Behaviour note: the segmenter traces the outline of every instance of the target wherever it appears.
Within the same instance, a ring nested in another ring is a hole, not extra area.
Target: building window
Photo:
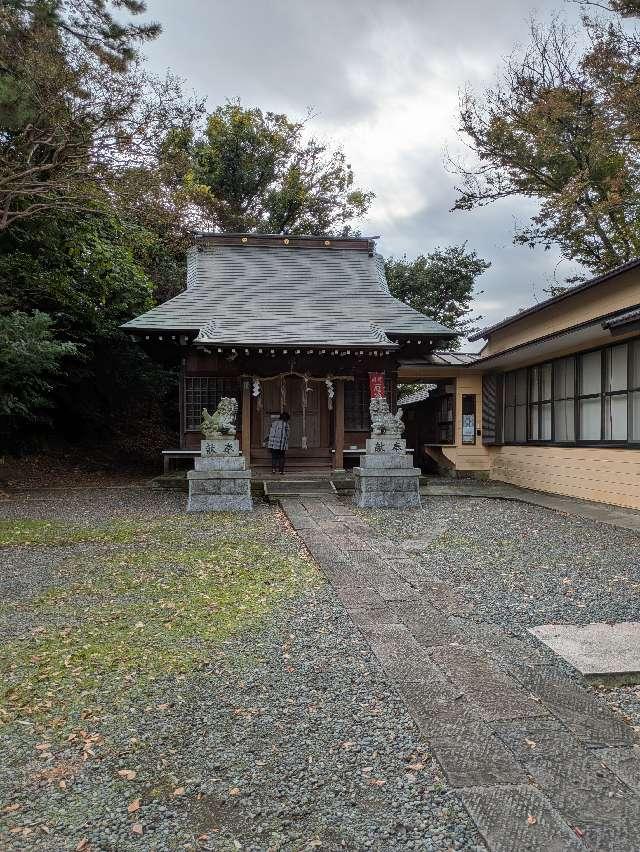
[[[520,443],[525,443],[527,439],[527,385],[528,379],[527,368],[506,374],[505,380],[504,427],[505,442]]]
[[[604,353],[605,374],[604,403],[604,439],[608,441],[626,441],[628,434],[628,401],[627,397],[628,379],[628,346],[624,344],[607,349]]]
[[[504,374],[503,434],[504,443],[522,443],[526,442],[640,444],[640,338],[627,343],[621,343]],[[526,413],[526,434],[523,438],[523,406]]]
[[[529,441],[550,441],[552,437],[552,403],[551,399],[552,373],[552,367],[550,363],[529,369]]]
[[[352,431],[368,431],[370,422],[369,413],[369,390],[368,379],[356,379],[353,381],[346,381],[344,384],[344,408],[345,430]]]
[[[505,375],[504,388],[504,418],[503,427],[504,441],[511,444],[515,439],[515,372],[510,372]]]
[[[553,438],[555,442],[575,442],[575,361],[573,357],[559,359],[553,364],[553,427],[554,431]]]
[[[238,402],[238,424],[240,420],[242,397],[240,380],[209,377],[196,377],[186,376],[184,390],[184,407],[185,431],[200,431],[203,408],[207,408],[209,413],[213,413],[223,397],[235,397]]]
[[[640,442],[640,339],[628,345],[630,352],[629,363],[629,392],[630,396],[629,405],[630,423],[629,436],[629,440],[633,442]]]
[[[579,379],[578,383],[579,411],[579,439],[583,441],[600,441],[602,437],[602,351],[595,351],[579,356],[578,365]]]
[[[370,431],[371,425],[369,408],[370,402],[369,378],[356,377],[353,381],[344,381],[344,405],[345,431]],[[392,379],[386,375],[385,380],[385,391],[390,410],[395,412],[395,385]]]
[[[527,439],[527,369],[522,369],[515,372],[515,441],[519,443],[524,443]]]

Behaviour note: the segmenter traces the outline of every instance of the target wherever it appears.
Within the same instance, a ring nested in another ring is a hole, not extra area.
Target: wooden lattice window
[[[231,379],[211,377],[198,377],[186,376],[185,380],[184,399],[184,418],[186,431],[199,431],[202,418],[202,409],[207,408],[210,413],[214,412],[223,397],[235,397],[238,402],[238,424],[240,421],[242,398],[240,379]]]
[[[370,431],[371,425],[369,409],[370,401],[369,379],[357,377],[354,381],[345,381],[344,386],[345,431]],[[385,390],[390,409],[395,412],[396,408],[396,392],[395,384],[391,378],[385,376]]]

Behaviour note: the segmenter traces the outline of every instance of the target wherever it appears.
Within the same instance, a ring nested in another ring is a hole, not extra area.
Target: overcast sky
[[[241,97],[243,104],[302,118],[313,108],[312,132],[317,136],[343,148],[354,169],[358,185],[376,192],[376,199],[361,229],[364,234],[382,235],[377,247],[385,255],[414,257],[435,247],[465,241],[493,266],[480,280],[476,305],[484,326],[542,298],[558,264],[558,254],[512,245],[514,222],[528,219],[535,206],[522,199],[511,199],[471,212],[449,212],[455,200],[455,177],[445,170],[445,152],[462,150],[456,128],[458,92],[468,84],[479,90],[493,83],[502,58],[527,41],[530,17],[544,20],[558,12],[571,22],[579,21],[580,7],[562,0],[322,0],[178,0],[148,0],[149,14],[164,25],[161,39],[146,48],[150,69],[160,74],[171,68],[195,92],[206,97],[209,110],[230,98]],[[562,261],[555,271],[560,280],[575,271],[571,264]]]

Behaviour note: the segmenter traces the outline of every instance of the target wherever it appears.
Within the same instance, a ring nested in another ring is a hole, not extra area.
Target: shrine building
[[[373,239],[363,238],[346,239],[251,235],[224,235],[199,233],[187,258],[187,288],[183,293],[126,324],[124,328],[147,345],[155,343],[179,347],[181,355],[180,402],[180,443],[182,450],[198,449],[202,408],[214,411],[222,396],[235,396],[239,404],[239,435],[243,454],[254,470],[268,465],[268,451],[263,447],[273,418],[286,409],[291,415],[288,466],[316,472],[344,467],[346,454],[356,460],[369,434],[369,372],[384,373],[391,408],[396,404],[398,374],[404,360],[427,360],[434,351],[448,347],[456,333],[392,297],[386,282],[382,257],[376,253]]]

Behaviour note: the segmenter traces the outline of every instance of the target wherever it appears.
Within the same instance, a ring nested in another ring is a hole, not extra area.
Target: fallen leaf
[[[131,832],[138,835],[142,835],[143,833],[143,827],[141,823],[136,822],[132,824],[131,828]]]
[[[82,850],[86,850],[89,846],[89,842],[87,837],[83,837],[80,841],[75,848],[76,852],[82,852]]]
[[[175,789],[174,788],[173,795],[176,796],[183,796],[185,793],[185,788],[183,787],[179,787]]]
[[[135,799],[128,805],[127,809],[128,813],[133,813],[139,810],[141,805],[140,799]]]
[[[535,825],[537,822],[537,818],[531,814],[529,814],[527,818],[527,821],[528,825]]]
[[[237,787],[233,787],[229,789],[229,795],[233,796],[237,796],[241,795],[241,790]]]
[[[386,782],[385,780],[373,778],[369,778],[371,779],[368,779],[368,783],[373,786],[381,786],[385,784]]]
[[[16,803],[14,804],[5,806],[2,810],[6,813],[10,813],[15,812],[21,809],[22,805],[20,803]]]
[[[416,771],[424,768],[424,763],[417,762],[419,763],[416,763],[408,764],[408,768],[412,770],[416,770]]]
[[[118,770],[117,774],[122,778],[126,780],[131,780],[135,779],[137,774],[135,771],[127,769],[121,769],[123,770]]]
[[[49,749],[51,744],[46,742],[42,742],[37,744],[36,744],[35,748],[40,751]]]

